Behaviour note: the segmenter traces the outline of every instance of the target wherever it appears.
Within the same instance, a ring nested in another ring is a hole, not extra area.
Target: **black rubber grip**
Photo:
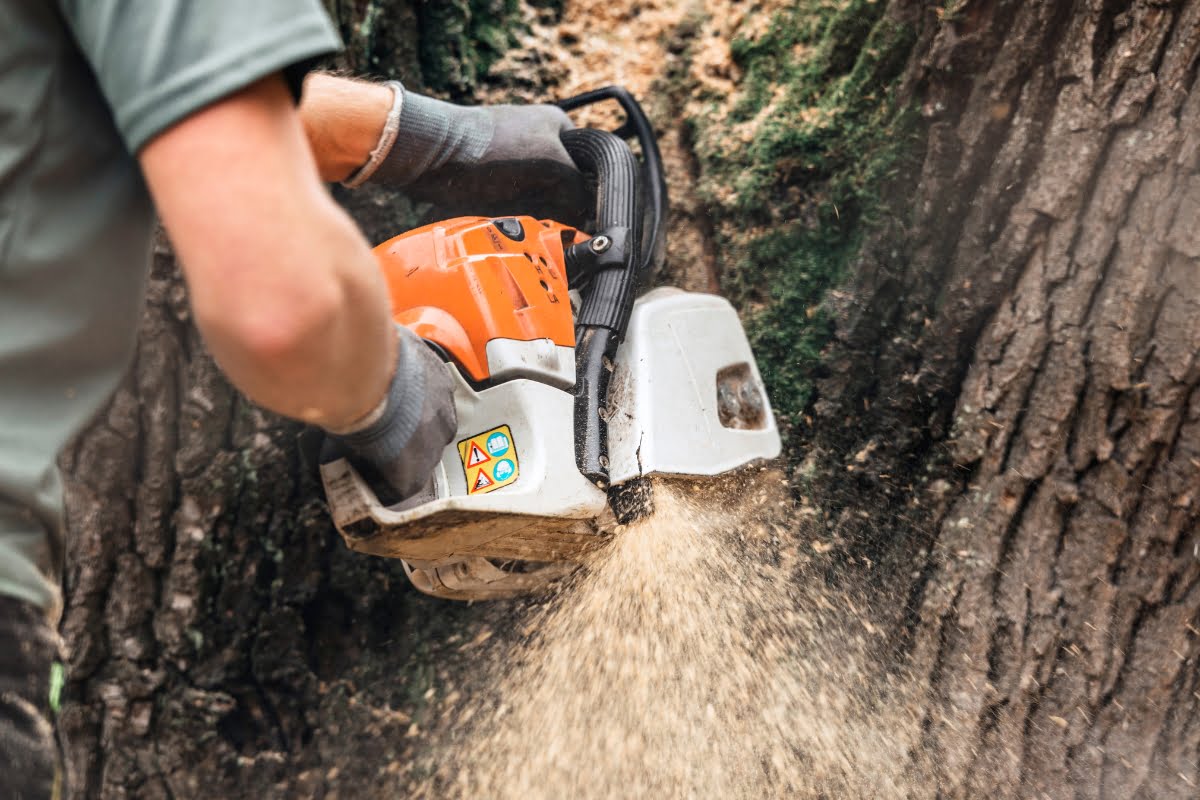
[[[632,309],[641,263],[641,223],[639,207],[639,165],[628,145],[615,134],[596,129],[575,129],[563,133],[562,141],[569,154],[583,172],[596,181],[595,231],[613,228],[627,228],[632,238],[627,244],[628,256],[624,268],[605,269],[596,274],[576,319],[576,328],[602,327],[614,332],[618,341],[622,337]]]
[[[595,182],[596,193],[592,248],[604,233],[611,250],[585,253],[580,268],[586,267],[587,278],[580,309],[576,317],[575,454],[579,471],[602,488],[608,489],[608,434],[605,412],[617,348],[626,331],[636,293],[663,261],[665,237],[663,231],[667,208],[666,184],[654,131],[640,106],[627,91],[619,87],[608,87],[559,102],[566,111],[608,99],[617,99],[627,114],[627,123],[614,133],[593,129],[575,129],[562,134],[563,144],[582,172]],[[636,133],[645,162],[644,170],[624,140]]]
[[[648,287],[649,280],[662,266],[665,259],[666,234],[664,228],[668,211],[668,196],[661,155],[652,125],[637,100],[623,87],[610,85],[559,101],[558,106],[569,111],[612,99],[620,105],[626,116],[626,121],[613,133],[626,141],[635,136],[640,146],[643,160],[642,183],[644,215],[642,242],[643,249],[639,280],[639,291]]]

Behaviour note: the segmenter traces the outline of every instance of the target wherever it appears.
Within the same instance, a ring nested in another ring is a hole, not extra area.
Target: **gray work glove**
[[[433,203],[444,213],[496,216],[525,214],[579,225],[585,217],[590,203],[586,182],[561,143],[561,133],[574,127],[566,113],[554,105],[459,106],[403,90],[398,134],[393,145],[370,180],[401,187],[415,199]]]
[[[452,441],[457,430],[456,410],[453,400],[453,382],[444,362],[413,332],[402,326],[397,326],[399,348],[397,364],[381,415],[366,427],[350,433],[330,434],[332,442],[367,464],[392,492],[392,497],[379,498],[390,504],[411,497],[428,486],[445,447]]]

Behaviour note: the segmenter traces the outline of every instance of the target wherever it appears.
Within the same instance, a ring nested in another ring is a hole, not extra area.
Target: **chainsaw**
[[[538,591],[571,573],[618,528],[653,509],[653,476],[717,477],[780,453],[781,439],[750,347],[735,310],[722,297],[648,285],[664,260],[667,195],[658,143],[640,104],[622,87],[607,87],[560,102],[566,111],[613,99],[621,105],[626,119],[616,131],[580,128],[562,133],[564,147],[596,191],[588,231],[548,219],[460,217],[420,227],[381,243],[375,251],[387,279],[395,321],[412,329],[442,356],[453,379],[458,428],[425,493],[390,506],[348,458],[321,465],[322,481],[333,521],[351,550],[400,559],[414,587],[436,597],[464,600],[503,598]]]

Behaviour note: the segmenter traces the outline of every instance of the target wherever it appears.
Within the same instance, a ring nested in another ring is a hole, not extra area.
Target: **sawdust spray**
[[[621,532],[595,563],[536,613],[528,642],[499,654],[479,676],[493,698],[492,704],[464,709],[441,771],[441,792],[465,798],[591,798],[790,797],[879,798],[903,797],[915,720],[903,719],[902,690],[867,658],[870,623],[851,618],[846,599],[780,556],[794,549],[778,538],[790,531],[769,491],[742,489],[737,500],[660,484],[655,489],[655,514]]]

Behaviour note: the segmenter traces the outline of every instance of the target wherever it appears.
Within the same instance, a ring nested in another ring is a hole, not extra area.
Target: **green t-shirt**
[[[285,70],[295,90],[305,64],[340,47],[338,36],[318,0],[0,0],[0,592],[47,607],[56,603],[63,548],[60,480],[54,465],[58,451],[114,390],[132,355],[153,228],[153,208],[134,154],[151,138],[192,113],[266,75]]]

